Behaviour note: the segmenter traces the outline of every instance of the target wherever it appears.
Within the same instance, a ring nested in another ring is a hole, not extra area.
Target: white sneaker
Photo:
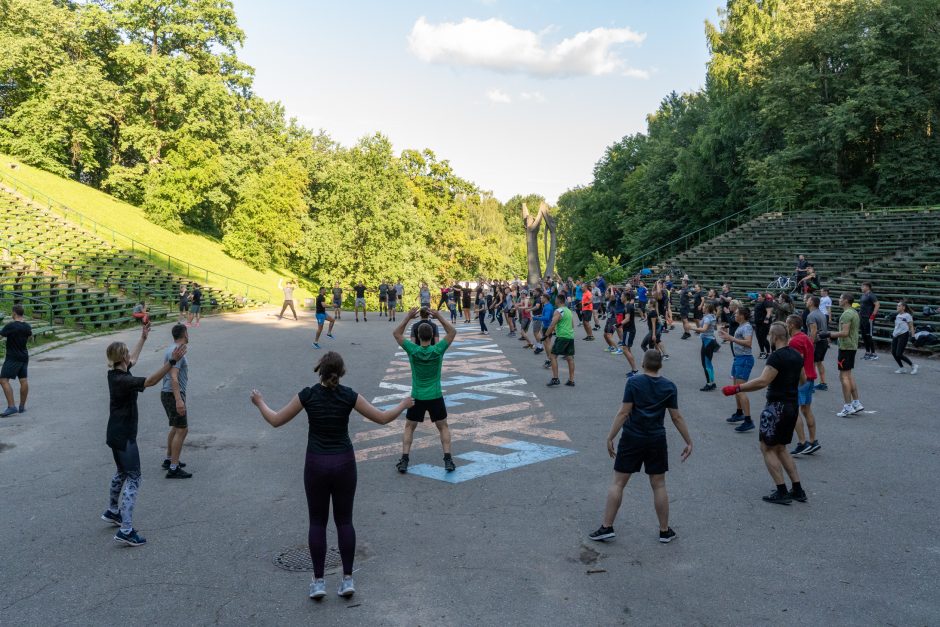
[[[856,399],[852,401],[852,407],[853,413],[857,413],[861,412],[864,408],[863,406],[858,399]]]
[[[871,354],[870,355],[869,360],[878,360],[879,358],[879,356],[877,354],[873,353]]]
[[[845,404],[842,410],[836,414],[839,417],[846,417],[851,415],[855,413],[854,407],[850,404]]]
[[[902,367],[896,370],[895,369],[895,374],[907,374],[908,372],[907,368],[906,367]]]
[[[320,600],[326,596],[326,588],[324,578],[314,580],[310,583],[309,592],[309,598],[316,600]]]
[[[338,595],[342,597],[347,598],[351,597],[355,592],[355,587],[354,582],[352,576],[348,577],[344,577],[342,581],[338,590]]]
[[[910,372],[911,375],[915,375],[918,373],[919,367],[916,363],[912,368]]]

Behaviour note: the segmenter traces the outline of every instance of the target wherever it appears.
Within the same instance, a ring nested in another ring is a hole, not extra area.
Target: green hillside
[[[211,270],[209,284],[224,288],[224,279],[215,275],[221,275],[240,282],[266,290],[272,302],[280,302],[280,296],[277,287],[279,276],[275,270],[259,271],[225,254],[220,241],[193,230],[174,233],[147,220],[140,208],[123,202],[85,185],[27,165],[9,156],[0,154],[0,182],[15,187],[23,194],[45,205],[52,203],[57,208],[63,205],[98,223],[98,234],[111,240],[111,233],[102,229],[113,229],[117,234],[113,240],[114,245],[129,250],[139,248],[131,239],[165,254],[153,256],[167,264],[166,254],[191,264],[190,275],[196,280],[205,281],[205,269]],[[186,265],[179,262],[172,262],[174,271],[186,274]],[[240,292],[243,288],[230,281],[229,289]],[[310,295],[306,290],[294,295],[301,299]],[[76,222],[75,214],[66,216]],[[86,222],[86,228],[95,228]]]

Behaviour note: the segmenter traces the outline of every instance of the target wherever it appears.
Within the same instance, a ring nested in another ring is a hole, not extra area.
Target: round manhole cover
[[[308,546],[303,546],[285,550],[275,554],[273,560],[274,564],[280,568],[294,572],[311,572],[314,570]],[[339,551],[334,547],[329,547],[326,554],[325,565],[325,570],[328,571],[340,568],[342,563]]]

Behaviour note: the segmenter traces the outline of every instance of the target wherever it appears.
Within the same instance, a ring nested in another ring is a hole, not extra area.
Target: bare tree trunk
[[[523,223],[526,229],[527,259],[528,271],[527,282],[530,288],[535,286],[539,281],[541,277],[541,271],[539,255],[539,243],[538,236],[539,230],[543,216],[541,209],[535,216],[530,215],[526,203],[522,203]]]
[[[557,239],[555,218],[550,215],[546,205],[545,213],[546,230],[549,236],[550,246],[547,254],[547,258],[545,270],[545,275],[550,276],[554,274],[557,248]]]

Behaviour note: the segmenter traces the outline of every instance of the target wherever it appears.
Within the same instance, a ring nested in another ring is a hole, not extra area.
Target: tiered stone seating
[[[940,207],[866,210],[810,210],[787,213],[768,213],[678,255],[654,269],[659,275],[670,269],[677,275],[680,271],[707,287],[717,287],[727,280],[736,294],[763,291],[778,276],[793,276],[798,254],[804,254],[820,276],[822,285],[830,289],[834,302],[844,290],[860,295],[860,282],[869,281],[882,303],[881,313],[893,312],[898,300],[905,297],[915,310],[915,323],[931,322],[917,315],[925,305],[940,307]],[[875,336],[882,341],[889,341],[893,324],[883,315],[876,321]],[[841,312],[835,307],[835,317]]]
[[[29,205],[16,195],[0,190],[0,298],[4,301],[20,300],[32,310],[31,315],[88,329],[104,329],[131,322],[130,312],[139,300],[146,300],[152,317],[166,316],[173,311],[181,283],[189,286],[192,281],[159,267],[134,253],[121,249],[45,209]],[[258,303],[208,285],[202,285],[204,311],[252,306]]]

